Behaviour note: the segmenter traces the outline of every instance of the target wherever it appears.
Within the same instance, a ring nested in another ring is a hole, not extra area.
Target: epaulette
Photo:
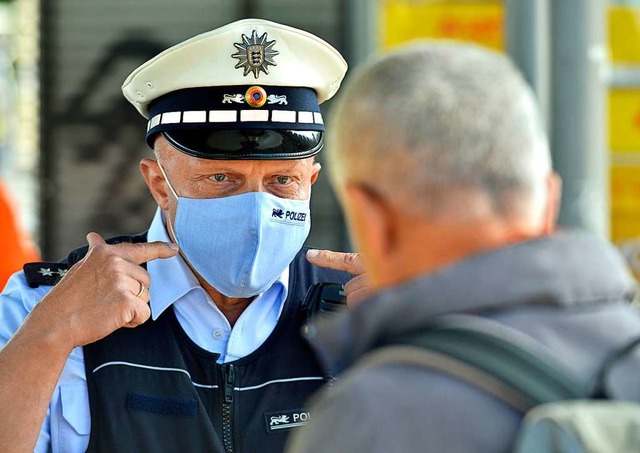
[[[88,251],[88,247],[84,246],[71,252],[66,259],[60,262],[40,262],[28,263],[23,266],[23,270],[28,284],[31,288],[36,288],[40,286],[54,286],[61,280],[71,267],[84,258]],[[147,232],[131,236],[120,236],[109,238],[105,240],[108,244],[131,243],[135,243],[146,242]]]
[[[65,276],[69,269],[69,265],[66,263],[50,262],[34,262],[30,263],[26,263],[23,267],[24,274],[28,285],[32,288],[36,288],[40,286],[54,286]]]

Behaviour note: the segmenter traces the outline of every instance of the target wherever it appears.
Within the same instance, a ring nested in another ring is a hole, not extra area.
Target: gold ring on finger
[[[139,291],[136,295],[136,297],[140,297],[144,292],[145,290],[145,286],[140,282],[139,281],[140,286],[140,290]]]

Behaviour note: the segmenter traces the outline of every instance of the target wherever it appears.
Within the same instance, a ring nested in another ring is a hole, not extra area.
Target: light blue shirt
[[[219,362],[233,361],[249,354],[257,349],[273,331],[281,313],[288,289],[288,268],[269,289],[257,297],[241,315],[233,327],[213,302],[179,254],[172,258],[149,262],[146,266],[151,277],[150,294],[150,307],[154,321],[165,310],[172,305],[182,328],[197,345],[211,352],[220,354]],[[88,445],[90,429],[90,414],[82,348],[75,348],[69,356],[55,389],[35,448],[35,452],[84,452]],[[6,344],[31,310],[52,287],[29,288],[23,273],[19,272],[12,276],[0,297],[0,348]],[[159,209],[148,231],[148,241],[170,241]]]

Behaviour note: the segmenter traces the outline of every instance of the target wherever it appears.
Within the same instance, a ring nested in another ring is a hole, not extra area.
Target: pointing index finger
[[[338,252],[327,250],[309,250],[307,253],[307,258],[309,262],[318,266],[347,272],[355,275],[359,275],[365,272],[364,265],[360,256],[358,253],[350,253]]]
[[[125,243],[113,245],[118,249],[117,254],[128,261],[138,264],[142,264],[160,258],[169,258],[174,256],[179,252],[179,247],[174,243],[170,243],[159,241],[154,242],[140,243]]]

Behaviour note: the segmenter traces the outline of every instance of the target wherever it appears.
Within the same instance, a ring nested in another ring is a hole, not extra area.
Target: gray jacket
[[[447,313],[474,313],[491,318],[523,332],[552,350],[577,375],[592,382],[606,355],[640,335],[640,310],[631,301],[637,288],[621,256],[609,245],[585,233],[563,233],[557,235],[472,256],[466,260],[384,292],[340,315],[317,324],[310,332],[309,340],[328,368],[339,373],[351,365],[362,355],[384,343],[385,339],[418,329],[434,316]],[[403,365],[389,365],[353,373],[345,372],[339,382],[314,401],[311,423],[298,432],[290,446],[290,453],[356,452],[507,452],[512,445],[521,417],[518,413],[474,387],[437,372]],[[616,366],[610,374],[609,384],[616,398],[640,401],[640,352],[639,348]]]

